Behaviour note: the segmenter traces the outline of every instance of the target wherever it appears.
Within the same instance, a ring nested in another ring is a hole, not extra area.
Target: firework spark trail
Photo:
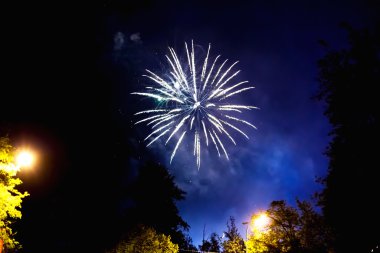
[[[206,141],[206,146],[208,146],[208,139],[206,127],[202,119],[201,121],[203,128]]]
[[[167,112],[169,110],[167,109],[158,109],[154,110],[147,110],[136,113],[133,115],[137,115],[149,113],[163,112]]]
[[[167,124],[163,126],[162,126],[149,134],[144,140],[144,141],[146,140],[154,134],[161,131],[162,130],[170,125],[174,123],[174,121],[172,121]]]
[[[194,135],[193,154],[196,158],[196,164],[199,170],[201,162],[201,140],[208,146],[210,138],[220,158],[222,150],[227,160],[229,158],[222,136],[226,136],[236,146],[236,142],[229,131],[237,131],[249,140],[248,135],[232,122],[237,123],[257,129],[254,125],[246,120],[237,117],[233,114],[243,115],[243,111],[259,108],[250,105],[227,103],[228,98],[255,88],[248,85],[248,81],[237,82],[233,81],[240,72],[232,69],[239,63],[228,64],[228,60],[218,63],[219,55],[212,60],[210,56],[211,44],[209,44],[206,55],[202,63],[198,67],[195,53],[193,40],[189,48],[185,42],[186,63],[182,63],[173,48],[169,47],[169,54],[165,55],[169,65],[168,75],[165,79],[147,69],[147,74],[143,75],[155,83],[158,87],[147,87],[145,92],[135,92],[131,94],[152,98],[159,103],[155,108],[138,112],[134,115],[147,115],[150,116],[136,121],[135,125],[145,122],[152,130],[144,141],[154,138],[146,145],[148,146],[168,134],[165,145],[176,135],[180,134],[170,158],[171,163],[186,134]]]
[[[215,141],[215,139],[210,130],[209,133],[213,143],[214,143],[216,149],[219,157],[220,157],[220,154],[218,146]]]

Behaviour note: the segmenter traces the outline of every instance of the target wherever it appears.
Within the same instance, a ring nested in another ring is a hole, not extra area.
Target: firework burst
[[[134,124],[144,123],[151,128],[151,133],[143,140],[148,142],[147,147],[159,139],[164,139],[166,145],[174,136],[178,137],[170,158],[170,164],[185,136],[191,136],[194,140],[193,154],[196,158],[196,163],[199,170],[201,162],[201,143],[206,146],[213,145],[220,157],[222,152],[228,160],[229,158],[224,142],[224,138],[236,145],[236,142],[229,132],[234,130],[248,139],[248,135],[238,125],[246,125],[256,129],[255,125],[239,117],[245,110],[258,109],[254,106],[228,103],[229,98],[254,88],[248,85],[248,81],[234,82],[234,78],[239,74],[240,70],[233,71],[234,66],[239,62],[237,61],[229,65],[226,60],[221,63],[218,62],[220,55],[216,56],[212,62],[209,57],[211,45],[208,46],[207,54],[201,66],[196,65],[194,46],[192,41],[190,50],[185,42],[186,64],[181,62],[173,48],[168,47],[170,54],[165,56],[170,66],[168,77],[163,78],[149,70],[145,76],[153,82],[156,86],[148,86],[144,92],[133,92],[132,94],[153,98],[160,102],[155,108],[138,112],[134,115],[147,116]]]

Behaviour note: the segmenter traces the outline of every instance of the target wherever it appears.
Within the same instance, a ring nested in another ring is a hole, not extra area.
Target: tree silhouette
[[[203,252],[207,252],[211,251],[211,242],[208,240],[203,240],[201,245],[199,245],[199,251]]]
[[[131,187],[130,191],[131,197],[131,207],[127,212],[126,217],[130,227],[134,227],[135,225],[142,224],[153,228],[159,233],[170,235],[174,243],[179,244],[180,248],[187,248],[189,243],[191,243],[184,233],[190,226],[180,217],[176,202],[184,199],[185,194],[174,182],[174,177],[168,173],[165,167],[151,161],[148,161],[139,169],[137,178]]]
[[[213,233],[212,233],[210,237],[210,241],[211,245],[210,250],[212,252],[220,252],[221,248],[220,241],[221,240],[219,236],[217,235],[219,234]]]
[[[235,224],[235,218],[231,216],[228,222],[227,223],[227,231],[224,232],[226,238],[227,239],[222,242],[223,250],[222,252],[227,253],[241,253],[245,252],[245,246],[243,238],[241,237]]]
[[[209,239],[205,240],[202,241],[202,245],[199,246],[199,250],[203,252],[220,252],[221,248],[221,240],[219,236],[215,233],[212,233]]]
[[[378,170],[379,164],[377,147],[380,142],[379,133],[379,119],[380,109],[377,89],[380,83],[380,38],[379,25],[374,31],[366,30],[356,30],[345,24],[344,28],[348,31],[349,49],[333,50],[327,48],[327,53],[319,62],[319,76],[320,88],[317,98],[325,102],[326,106],[325,114],[333,127],[331,133],[332,138],[326,153],[329,159],[329,165],[328,174],[324,181],[325,188],[321,195],[321,204],[328,223],[331,225],[336,236],[335,246],[336,252],[368,252],[380,243],[379,233],[380,223],[380,208],[377,203],[379,199],[378,188]]]

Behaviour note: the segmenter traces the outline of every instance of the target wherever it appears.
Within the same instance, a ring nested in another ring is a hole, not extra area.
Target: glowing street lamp
[[[16,160],[16,166],[20,168],[23,167],[21,168],[27,167],[31,167],[33,164],[35,160],[35,156],[31,151],[27,150],[23,150],[17,155]]]
[[[258,215],[258,216],[252,220],[252,230],[257,231],[261,231],[265,230],[270,223],[270,219],[266,213],[264,212],[259,214]]]
[[[18,152],[15,157],[14,162],[2,164],[0,164],[0,170],[3,170],[9,173],[13,176],[22,168],[29,168],[33,166],[35,162],[36,158],[35,154],[29,150],[23,150],[19,152]]]
[[[247,226],[246,229],[246,240],[248,240],[248,228],[250,227],[252,232],[254,233],[257,232],[261,232],[267,229],[271,221],[270,217],[264,212],[263,212],[256,214],[252,217],[251,222],[243,222],[242,224]]]
[[[271,218],[268,216],[266,212],[260,212],[255,214],[254,214],[251,219],[249,223],[248,221],[242,223],[242,224],[247,226],[246,229],[246,239],[245,243],[246,247],[246,252],[248,252],[248,229],[250,228],[251,231],[250,236],[253,236],[259,238],[265,233],[268,232],[269,226],[271,222]]]

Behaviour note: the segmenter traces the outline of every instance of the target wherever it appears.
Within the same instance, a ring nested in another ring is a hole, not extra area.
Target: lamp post
[[[248,252],[247,246],[248,236],[248,232],[249,222],[246,221],[241,224],[246,225],[246,236],[245,247],[245,251]]]
[[[248,227],[249,222],[244,222],[241,224],[246,225],[247,225],[246,228],[246,240],[248,240],[248,229],[249,225]]]

